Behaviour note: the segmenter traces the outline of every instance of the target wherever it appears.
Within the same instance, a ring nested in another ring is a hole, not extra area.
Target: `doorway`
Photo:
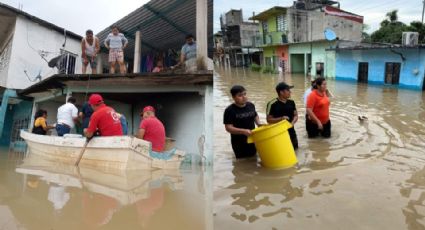
[[[318,62],[316,62],[316,77],[324,77],[324,63]]]
[[[358,82],[365,83],[369,82],[368,81],[368,62],[360,62],[358,68]]]
[[[387,62],[385,68],[385,84],[399,84],[400,73],[401,63],[389,62]]]

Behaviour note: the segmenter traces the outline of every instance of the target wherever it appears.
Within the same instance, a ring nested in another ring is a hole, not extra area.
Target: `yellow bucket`
[[[293,166],[298,162],[295,153],[294,149],[291,142],[289,134],[287,130],[292,127],[292,124],[286,120],[273,124],[262,126],[252,130],[252,135],[248,137],[248,143],[255,143],[256,148],[259,154],[263,166],[269,168],[288,168]]]

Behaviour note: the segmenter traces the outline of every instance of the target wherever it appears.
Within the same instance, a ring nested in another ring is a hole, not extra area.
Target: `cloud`
[[[406,4],[407,0],[394,0],[390,1],[384,0],[377,0],[373,1],[367,0],[357,0],[355,1],[340,1],[341,5],[341,9],[360,15],[364,16],[364,23],[370,25],[369,33],[379,29],[380,22],[384,20],[386,13],[395,9],[398,9],[399,20],[407,24],[408,24],[412,21],[420,21],[422,14],[422,1],[412,1]],[[252,12],[258,13],[275,6],[291,6],[294,1],[265,1],[243,0],[234,0],[230,1],[220,0],[214,0],[214,32],[220,30],[220,23],[219,19],[220,15],[225,13],[232,9],[243,9],[244,17],[246,19],[252,16]]]
[[[143,5],[149,1],[147,0],[125,0],[113,1],[91,0],[90,1],[82,0],[63,1],[51,0],[36,1],[32,0],[0,0],[1,3],[7,4],[18,9],[18,3],[23,4],[23,11],[71,31],[78,34],[83,35],[87,29],[92,29],[96,34]]]

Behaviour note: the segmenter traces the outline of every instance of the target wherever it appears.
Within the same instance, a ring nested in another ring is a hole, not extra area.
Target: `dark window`
[[[281,14],[283,15],[278,15],[276,18],[277,24],[276,22],[277,27],[277,31],[282,32],[284,32],[286,29],[286,22],[285,15]]]

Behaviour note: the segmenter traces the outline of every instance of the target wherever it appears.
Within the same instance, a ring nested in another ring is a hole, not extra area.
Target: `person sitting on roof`
[[[192,34],[188,34],[186,37],[186,42],[182,47],[181,51],[180,60],[176,65],[171,67],[173,69],[185,63],[186,71],[189,72],[196,70],[197,66],[196,62],[197,54],[197,45]]]
[[[47,111],[42,109],[41,109],[37,111],[34,118],[35,119],[34,124],[32,131],[32,133],[42,135],[46,135],[48,130],[51,129],[55,128],[55,126],[53,126],[47,125],[46,121],[47,115]]]
[[[152,150],[156,152],[160,152],[164,151],[165,141],[166,138],[165,133],[165,129],[163,124],[160,120],[156,118],[155,113],[155,109],[151,106],[145,106],[142,113],[142,120],[140,124],[138,133],[137,138],[142,139],[148,141],[152,143]]]
[[[120,73],[123,74],[126,72],[126,68],[124,62],[124,52],[123,50],[127,47],[128,43],[128,41],[126,37],[121,33],[119,33],[119,30],[117,26],[112,26],[112,33],[110,33],[107,37],[104,42],[105,47],[110,50],[109,51],[109,60],[108,58],[110,65],[110,73],[113,74],[115,73],[115,66],[117,62],[118,62],[120,69]]]
[[[94,134],[97,130],[101,136],[122,136],[123,132],[119,116],[112,107],[106,106],[103,99],[101,95],[97,94],[92,94],[89,99],[89,103],[93,109],[94,113],[92,115],[90,119],[89,126],[87,129],[84,129],[84,133],[87,138],[92,138]]]

